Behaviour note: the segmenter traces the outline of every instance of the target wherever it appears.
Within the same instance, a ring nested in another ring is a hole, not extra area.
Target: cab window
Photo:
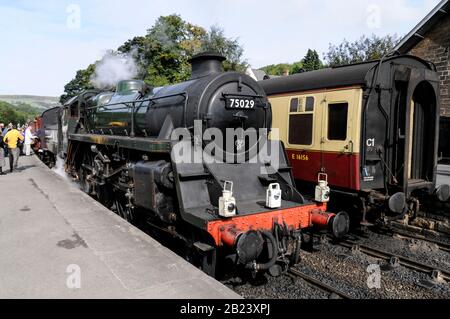
[[[77,117],[79,116],[78,111],[78,101],[74,102],[74,103],[70,105],[70,116],[73,117]]]
[[[348,103],[334,103],[328,105],[328,140],[333,141],[333,140],[340,141],[345,141],[347,138],[347,133],[348,111]]]

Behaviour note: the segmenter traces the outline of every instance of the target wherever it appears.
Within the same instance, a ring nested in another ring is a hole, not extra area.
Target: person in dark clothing
[[[3,173],[3,168],[5,157],[4,145],[3,138],[3,127],[0,126],[0,175],[5,175],[4,171]]]

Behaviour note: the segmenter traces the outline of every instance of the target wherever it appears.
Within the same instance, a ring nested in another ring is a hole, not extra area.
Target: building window
[[[313,119],[313,114],[296,114],[294,115],[290,115],[289,128],[289,144],[296,145],[312,145]]]
[[[347,137],[347,132],[348,110],[348,103],[335,103],[328,105],[328,140],[346,141]]]

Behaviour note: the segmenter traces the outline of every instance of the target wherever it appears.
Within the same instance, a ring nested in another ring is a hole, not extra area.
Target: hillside
[[[59,98],[57,97],[35,96],[29,95],[0,95],[0,101],[4,101],[13,105],[26,104],[39,109],[44,110],[53,107],[59,103]]]
[[[4,101],[0,101],[0,123],[4,123],[23,124],[29,121],[34,119],[34,118],[42,113],[42,109],[37,108],[24,103],[12,104]]]

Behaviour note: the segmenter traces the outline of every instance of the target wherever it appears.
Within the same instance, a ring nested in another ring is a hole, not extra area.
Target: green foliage
[[[23,124],[30,120],[32,120],[41,113],[39,110],[27,104],[23,103],[16,105],[11,104],[0,100],[0,122],[6,125],[10,123],[17,124]]]
[[[330,44],[328,52],[325,55],[325,60],[331,67],[354,63],[358,63],[382,58],[393,51],[394,48],[400,39],[397,35],[388,35],[384,37],[379,37],[373,34],[371,37],[363,36],[359,39],[353,42],[345,40],[338,45]]]
[[[266,66],[260,69],[266,72],[267,74],[271,75],[280,76],[284,74],[288,71],[290,72],[293,65],[292,64],[283,63],[279,64],[275,64]]]
[[[286,63],[271,65],[261,68],[265,72],[270,75],[280,76],[285,74],[289,70],[289,74],[293,74],[311,71],[316,70],[323,68],[323,64],[319,57],[317,51],[309,49],[307,53],[304,58],[300,61],[289,64]]]
[[[237,39],[226,38],[222,28],[215,26],[208,31],[201,27],[184,21],[180,16],[172,15],[159,17],[154,25],[148,30],[146,35],[132,38],[118,48],[117,53],[131,55],[137,62],[139,69],[138,77],[153,86],[162,86],[185,81],[190,78],[191,68],[188,61],[193,55],[205,51],[213,51],[224,55],[228,59],[224,65],[225,71],[237,70],[242,71],[248,66],[243,57],[243,49]],[[92,88],[90,81],[91,76],[95,73],[95,64],[91,64],[88,69],[78,71],[75,78],[65,86],[65,93],[61,98],[62,102],[78,94],[83,90]]]
[[[13,103],[13,107],[18,111],[28,115],[34,117],[42,113],[42,110],[38,109],[38,108],[26,103],[23,102]]]
[[[309,49],[306,55],[302,61],[304,71],[308,72],[310,71],[317,70],[323,68],[323,64],[319,57],[319,55],[316,50],[313,50]]]
[[[291,67],[290,68],[290,74],[295,74],[304,72],[304,66],[302,61],[297,62],[293,63]]]
[[[95,70],[95,64],[90,64],[87,69],[77,71],[75,78],[65,85],[64,90],[65,94],[60,97],[60,103],[62,104],[71,98],[77,95],[83,91],[89,89],[93,89],[93,86],[90,82],[90,77],[94,74]]]
[[[143,37],[136,37],[128,41],[117,50],[121,53],[132,54],[138,62],[141,72],[140,76],[147,83],[154,86],[161,86],[175,83],[185,81],[190,77],[191,68],[188,60],[194,55],[206,51],[211,51],[219,53],[225,56],[228,60],[224,64],[225,71],[238,70],[244,70],[247,65],[243,58],[243,49],[240,45],[237,39],[230,39],[225,37],[224,32],[220,27],[214,26],[208,31],[199,26],[194,25],[185,21],[178,15],[162,16],[156,22],[154,26],[148,30],[147,35]]]
[[[210,30],[203,35],[201,42],[200,51],[210,51],[219,53],[227,58],[227,61],[224,62],[224,67],[225,71],[245,71],[248,65],[243,59],[243,55],[244,49],[239,43],[237,39],[230,39],[226,38],[224,34],[224,30],[217,26],[213,26]]]

